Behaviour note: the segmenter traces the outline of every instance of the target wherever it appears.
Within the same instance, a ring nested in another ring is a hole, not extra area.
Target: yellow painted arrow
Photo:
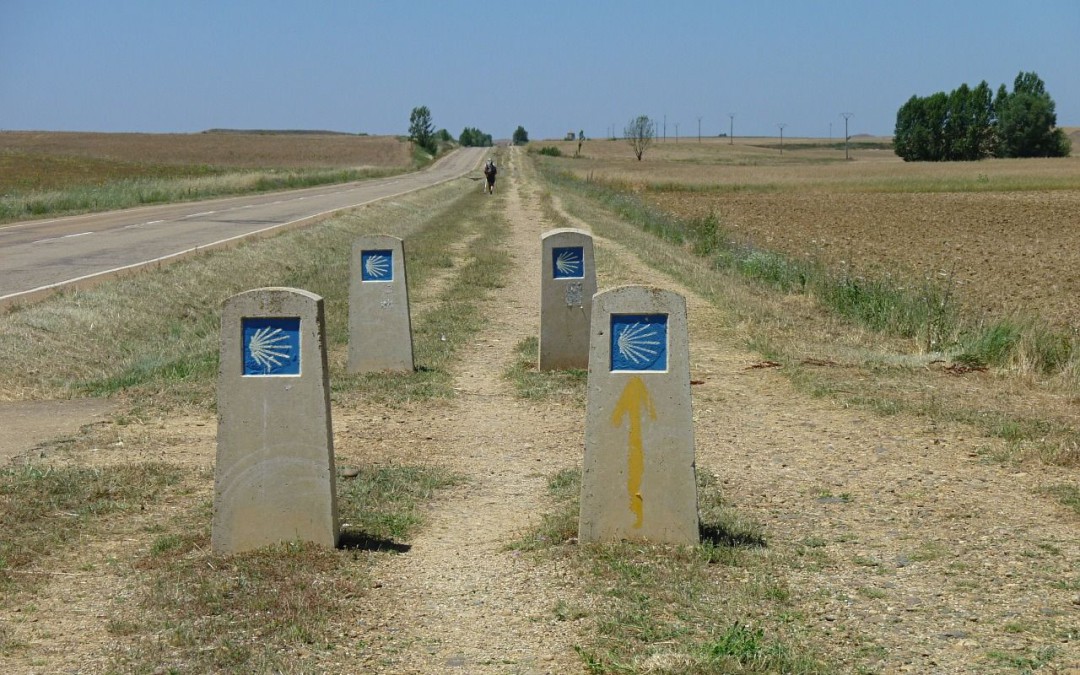
[[[643,520],[643,501],[640,489],[644,470],[644,451],[642,433],[642,416],[646,411],[651,419],[656,419],[655,409],[643,380],[638,376],[634,376],[629,379],[618,400],[611,420],[613,425],[617,427],[621,426],[623,417],[629,417],[628,468],[628,490],[631,510],[636,516],[635,528],[641,528]]]

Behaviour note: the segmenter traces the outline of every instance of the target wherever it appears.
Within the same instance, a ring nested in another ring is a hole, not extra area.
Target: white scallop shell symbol
[[[287,342],[290,337],[279,328],[272,328],[268,326],[255,331],[249,342],[249,352],[251,357],[255,362],[268,371],[273,367],[281,365],[281,359],[287,359],[292,348]]]
[[[652,338],[657,338],[657,332],[650,329],[649,324],[635,323],[625,328],[619,335],[616,341],[617,348],[622,357],[631,361],[636,364],[644,363],[652,359],[659,353],[660,341]]]
[[[577,272],[582,263],[574,251],[563,251],[558,256],[555,263],[557,269],[560,273],[565,275]]]
[[[389,270],[389,256],[381,255],[371,255],[366,258],[364,265],[366,273],[371,277],[376,278],[380,278],[386,276]]]

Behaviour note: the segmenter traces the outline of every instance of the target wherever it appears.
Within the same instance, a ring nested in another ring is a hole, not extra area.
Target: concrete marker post
[[[589,353],[589,335],[593,296],[597,290],[592,237],[587,231],[571,228],[563,228],[548,231],[542,235],[542,263],[540,329],[538,366],[540,371],[588,367]]]
[[[689,370],[688,334],[685,298],[671,291],[642,286],[623,286],[600,293],[593,298],[584,457],[578,539],[583,542],[635,539],[674,544],[696,544],[699,540],[694,440]]]
[[[309,291],[287,288],[259,288],[230,297],[223,304],[218,382],[218,439],[211,549],[217,554],[232,554],[283,541],[307,541],[332,547],[339,541],[335,472],[326,351],[323,299]]]
[[[357,239],[352,245],[350,271],[348,373],[385,372],[413,372],[414,358],[403,240],[387,235],[373,235]]]

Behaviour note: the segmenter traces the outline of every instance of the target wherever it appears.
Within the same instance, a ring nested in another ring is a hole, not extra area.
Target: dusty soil
[[[680,193],[649,193],[649,198],[663,208],[683,216],[702,217],[714,212],[734,240],[798,257],[816,258],[836,267],[845,265],[859,272],[898,273],[916,282],[929,277],[954,286],[959,298],[967,305],[999,315],[1016,312],[1026,315],[1035,313],[1062,326],[1080,326],[1080,228],[1076,228],[1076,215],[1080,210],[1080,191],[897,194],[893,193],[795,192],[719,195]]]
[[[743,515],[763,523],[769,547],[796,560],[784,582],[817,645],[847,672],[983,673],[1017,671],[1016,660],[1051,653],[1052,673],[1080,669],[1080,518],[1042,492],[1048,486],[1077,481],[1076,469],[1035,465],[1021,469],[984,460],[994,441],[961,426],[936,426],[923,419],[900,415],[882,418],[797,393],[780,371],[752,367],[759,358],[739,345],[716,340],[725,318],[718,309],[652,269],[614,240],[597,240],[600,288],[628,282],[656,284],[688,295],[692,379],[705,382],[693,388],[698,469],[718,476],[729,502]],[[539,234],[554,225],[545,222],[534,184],[519,155],[512,154],[499,181],[516,264],[507,284],[486,303],[491,322],[464,355],[456,371],[457,399],[424,407],[334,409],[335,445],[339,462],[431,462],[459,471],[470,480],[429,504],[427,524],[406,553],[386,559],[374,572],[374,588],[357,602],[347,638],[370,645],[344,660],[317,664],[327,672],[444,673],[567,673],[584,671],[572,647],[586,639],[592,620],[556,622],[552,610],[560,598],[588,608],[581,582],[543,559],[516,555],[505,547],[549,507],[544,488],[546,476],[581,463],[583,411],[577,406],[519,401],[502,378],[518,341],[538,331]],[[51,581],[35,599],[34,621],[17,620],[23,606],[2,610],[0,620],[31,647],[0,658],[2,672],[100,672],[112,642],[105,628],[123,568],[143,543],[130,524],[117,528],[114,543],[89,542],[83,556],[66,553],[48,561]],[[150,455],[192,466],[209,466],[214,454],[213,421],[183,417],[126,426],[108,456],[130,459]],[[107,555],[111,563],[84,570],[90,556]],[[163,517],[176,504],[165,504],[146,517]]]
[[[67,401],[0,401],[0,455],[0,465],[6,464],[9,459],[32,450],[37,445],[49,442],[54,446],[58,439],[76,434],[84,425],[108,423],[108,415],[116,409],[116,403],[99,399],[80,399]]]

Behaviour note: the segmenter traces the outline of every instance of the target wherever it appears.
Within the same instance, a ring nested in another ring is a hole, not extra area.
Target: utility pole
[[[675,140],[676,144],[678,144],[679,136],[679,123],[675,122],[677,123],[674,123],[675,129]]]
[[[700,145],[701,141],[701,123],[702,117],[698,115],[697,119],[698,123],[698,142]]]
[[[733,145],[733,121],[735,117],[735,113],[729,113],[730,122],[729,129],[729,144]]]
[[[850,159],[849,152],[849,143],[848,122],[849,118],[853,116],[853,113],[845,112],[841,114],[845,121],[845,159],[848,160]]]
[[[783,129],[787,126],[786,123],[779,123],[777,125],[780,131],[780,155],[782,155],[783,149]]]
[[[666,144],[666,114],[664,115],[663,126],[663,140]]]

